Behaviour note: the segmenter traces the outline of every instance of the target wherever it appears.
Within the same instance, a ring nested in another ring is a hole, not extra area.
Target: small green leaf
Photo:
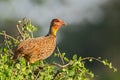
[[[60,54],[62,55],[63,58],[65,55],[65,53]]]
[[[118,69],[114,68],[114,72],[117,72],[117,70]]]
[[[101,62],[105,65],[106,65],[106,61],[104,60]]]
[[[89,61],[92,62],[93,60],[94,59],[90,58]]]
[[[77,59],[77,55],[75,55],[77,54],[73,55],[73,60],[76,60]]]
[[[66,57],[64,57],[64,60],[67,62],[69,62],[69,59]]]
[[[57,57],[58,57],[58,53],[54,53],[54,56]]]
[[[20,20],[18,21],[19,25],[22,21]]]
[[[20,64],[17,63],[16,66],[17,69],[20,69]]]
[[[110,69],[114,68],[112,67],[112,63],[110,63],[109,66]]]

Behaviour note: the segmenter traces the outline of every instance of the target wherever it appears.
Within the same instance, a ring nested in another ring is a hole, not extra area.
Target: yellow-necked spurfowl
[[[45,36],[40,37],[36,38],[31,38],[21,42],[17,47],[15,50],[13,59],[15,60],[16,59],[21,56],[23,56],[28,62],[33,63],[39,60],[43,60],[49,57],[53,52],[56,46],[56,35],[57,31],[61,28],[62,25],[63,27],[64,23],[61,19],[53,19],[51,22],[50,28],[48,34]]]

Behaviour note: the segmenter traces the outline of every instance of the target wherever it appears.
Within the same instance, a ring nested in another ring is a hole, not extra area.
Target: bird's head
[[[56,18],[57,19],[53,19],[51,22],[50,30],[50,34],[57,36],[56,35],[57,31],[64,25],[66,24],[60,19]]]

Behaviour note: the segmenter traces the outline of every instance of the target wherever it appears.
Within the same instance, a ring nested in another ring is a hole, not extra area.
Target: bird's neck
[[[47,33],[47,37],[48,35],[52,35],[56,36],[57,32],[59,28],[59,26],[51,26],[48,34]]]

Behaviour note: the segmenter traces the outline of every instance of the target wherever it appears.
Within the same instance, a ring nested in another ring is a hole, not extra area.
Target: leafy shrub
[[[95,60],[107,66],[111,69],[113,69],[114,72],[118,70],[117,69],[113,67],[111,62],[108,62],[108,60],[103,60],[99,57],[100,58],[88,57],[83,58],[81,57],[76,56],[78,55],[73,55],[73,58],[71,59],[67,59],[69,58],[65,57],[65,53],[60,53],[59,49],[57,47],[58,53],[54,53],[54,56],[60,58],[62,62],[62,64],[56,63],[55,62],[51,63],[51,64],[44,61],[37,61],[36,63],[32,64],[28,64],[25,60],[24,58],[20,57],[18,60],[14,61],[12,59],[14,52],[15,47],[22,41],[27,39],[29,38],[33,38],[33,32],[37,31],[37,28],[31,24],[30,20],[25,18],[22,20],[18,21],[18,23],[16,26],[16,27],[18,31],[19,35],[15,38],[5,33],[7,32],[4,31],[0,32],[0,35],[4,36],[4,41],[0,46],[0,80],[89,80],[93,78],[94,78],[94,74],[88,69],[85,66],[85,62],[87,59],[90,63],[91,62],[94,60]]]

